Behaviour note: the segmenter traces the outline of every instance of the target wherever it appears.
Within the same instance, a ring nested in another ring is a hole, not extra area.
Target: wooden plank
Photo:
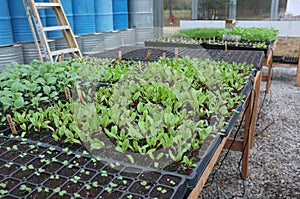
[[[188,198],[189,199],[198,199],[199,196],[210,174],[221,152],[223,148],[227,141],[228,137],[225,137],[220,144],[216,151],[211,160],[204,171],[196,186],[189,195]]]
[[[250,133],[251,133],[250,138],[250,147],[252,150],[254,141],[255,130],[257,119],[257,113],[259,105],[260,88],[261,84],[262,76],[262,70],[261,70],[259,71],[258,71],[254,79],[255,99],[254,98],[253,112]]]
[[[65,30],[70,29],[70,27],[68,26],[53,26],[49,27],[44,27],[44,31],[50,31]]]
[[[36,8],[39,9],[50,9],[54,7],[58,7],[61,5],[58,3],[35,3]]]
[[[273,62],[273,67],[296,67],[299,65],[297,64],[291,64],[287,63]]]
[[[252,108],[254,91],[252,91],[250,95],[251,96],[247,101],[247,107],[248,105],[245,115],[245,122],[244,131],[243,146],[244,152],[243,150],[242,167],[242,179],[245,181],[248,175],[248,161],[250,150],[249,137],[250,139],[249,132],[250,134],[250,129],[252,113]]]
[[[299,44],[298,58],[298,63],[296,77],[296,86],[299,87],[300,87],[300,46]]]
[[[230,150],[235,151],[242,151],[243,149],[243,141],[241,140],[236,140],[228,139],[224,147],[224,149],[228,149],[230,148]],[[232,146],[230,145],[232,144]],[[231,148],[229,147],[231,146]]]
[[[267,61],[268,73],[267,78],[268,76],[266,87],[266,93],[269,94],[270,90],[271,83],[272,69],[272,64],[273,52],[271,51],[268,57]]]

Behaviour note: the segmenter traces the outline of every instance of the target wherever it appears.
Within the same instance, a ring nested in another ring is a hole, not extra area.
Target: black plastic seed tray
[[[155,42],[145,41],[144,43],[146,47],[176,47],[180,48],[178,47],[189,48],[204,48],[199,44],[191,44],[177,43]]]
[[[126,53],[122,55],[122,59],[125,60],[143,61],[145,62],[152,61],[156,61],[160,59],[163,55],[163,53],[166,53],[166,57],[169,58],[173,58],[175,57],[175,53],[167,50],[156,48],[141,48],[143,49],[134,50]],[[151,51],[149,59],[146,59],[147,55],[149,51]]]
[[[283,64],[284,63],[293,64],[298,64],[298,57],[290,57],[284,56],[282,59]]]
[[[130,165],[112,163],[105,160],[98,160],[94,158],[86,152],[79,152],[73,151],[68,148],[64,148],[22,138],[2,135],[0,138],[0,183],[2,187],[2,197],[7,198],[105,198],[183,198],[187,190],[187,182],[185,177],[151,169]]]

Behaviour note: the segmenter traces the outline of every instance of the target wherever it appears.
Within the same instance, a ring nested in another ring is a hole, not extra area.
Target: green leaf
[[[25,101],[24,101],[23,97],[19,97],[14,103],[15,108],[18,108],[16,109],[23,107],[25,105]]]
[[[47,83],[50,84],[55,84],[57,80],[57,78],[55,77],[50,77],[49,79],[48,77]]]
[[[12,103],[12,99],[8,97],[2,97],[1,96],[0,101],[3,105],[10,106]]]
[[[51,91],[51,88],[49,86],[45,86],[44,85],[43,90],[46,95],[49,95]]]
[[[128,158],[133,165],[135,161],[132,155],[127,155]]]

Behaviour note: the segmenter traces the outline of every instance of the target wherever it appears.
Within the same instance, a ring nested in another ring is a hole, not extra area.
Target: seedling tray
[[[113,165],[109,162],[104,160],[97,160],[85,152],[73,151],[67,148],[62,148],[52,145],[17,137],[0,135],[1,142],[0,155],[0,182],[4,187],[1,188],[3,198],[70,198],[74,197],[81,198],[127,198],[127,196],[135,198],[152,198],[156,197],[171,198],[183,198],[187,190],[187,183],[184,176],[176,175],[133,165]]]
[[[204,48],[199,44],[191,44],[175,43],[171,43],[159,42],[155,42],[145,41],[144,43],[146,47],[179,47],[194,48]]]
[[[240,46],[228,45],[227,48],[229,50],[239,50],[256,51],[263,51],[266,56],[267,54],[267,53],[269,49],[270,48],[260,48],[248,47]],[[204,43],[202,44],[201,44],[203,48],[208,49],[218,49],[225,50],[225,45],[210,44]]]
[[[163,55],[163,53],[165,53],[167,58],[174,58],[175,56],[175,52],[170,52],[170,51],[157,48],[144,48],[142,49],[135,50],[125,53],[126,54],[122,55],[122,59],[125,60],[141,61],[146,62],[156,61],[160,59]],[[151,52],[149,59],[146,59],[147,54],[150,50]]]

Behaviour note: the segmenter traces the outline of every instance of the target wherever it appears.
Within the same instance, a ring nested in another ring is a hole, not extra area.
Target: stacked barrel
[[[146,40],[153,37],[153,0],[83,0],[60,0],[71,27],[81,50],[84,55],[89,55],[116,48],[120,46],[130,46],[138,44],[142,44]],[[31,30],[22,0],[0,0],[1,5],[0,10],[0,67],[8,63],[12,60],[21,63],[29,64],[33,59],[38,59],[37,52]],[[66,47],[61,31],[50,31],[45,34],[49,40],[51,50],[55,50],[62,49]],[[54,26],[58,25],[55,15],[52,9],[38,10],[44,27]],[[35,2],[49,2],[52,0],[35,0]]]

